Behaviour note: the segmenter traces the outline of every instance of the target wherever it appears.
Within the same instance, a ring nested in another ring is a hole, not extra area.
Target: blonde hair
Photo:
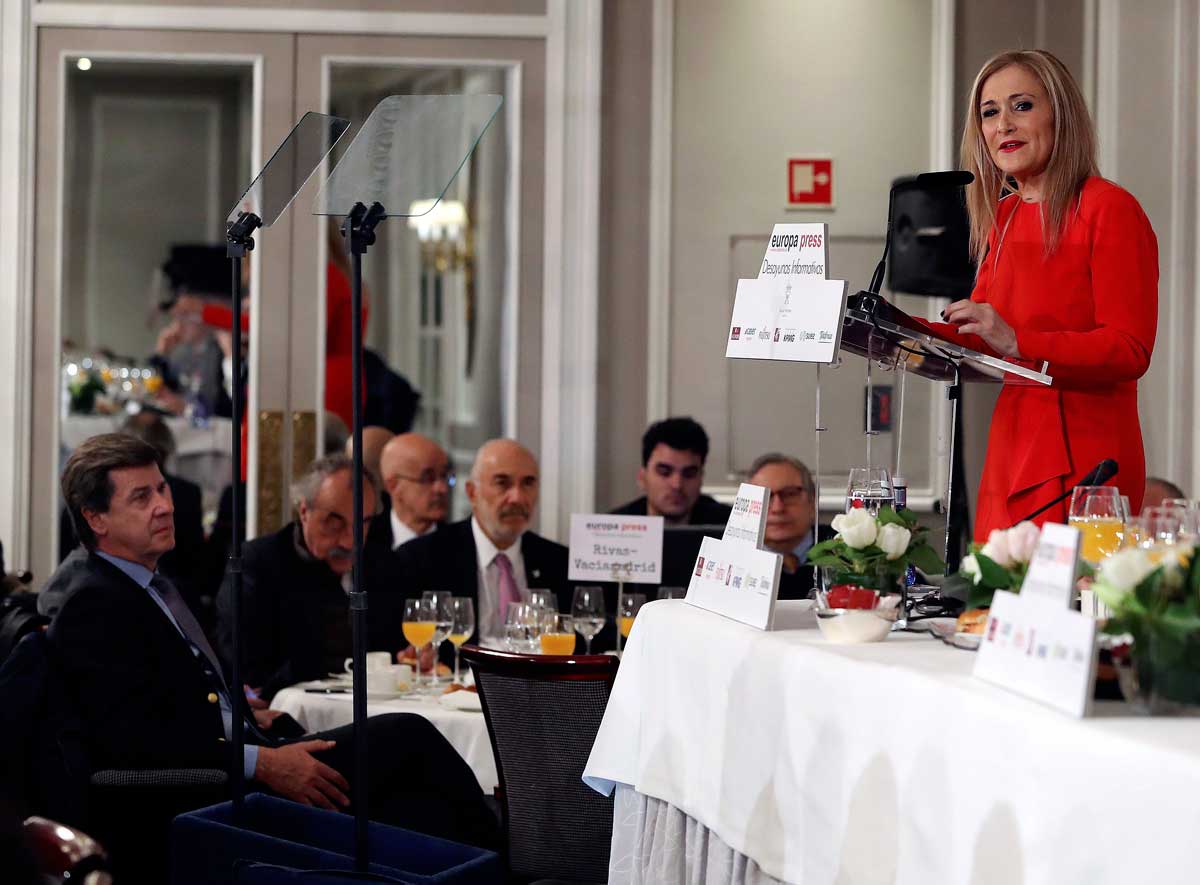
[[[1055,251],[1069,212],[1087,178],[1098,175],[1095,130],[1081,90],[1066,66],[1055,55],[1043,50],[1019,50],[1000,53],[986,62],[976,77],[970,93],[961,145],[961,165],[976,177],[967,190],[966,200],[970,224],[970,247],[975,260],[982,262],[986,250],[989,233],[996,220],[998,203],[1005,190],[1014,190],[993,161],[983,135],[980,105],[983,84],[995,73],[1013,64],[1022,66],[1038,79],[1051,105],[1054,141],[1043,179],[1041,211],[1046,255]]]

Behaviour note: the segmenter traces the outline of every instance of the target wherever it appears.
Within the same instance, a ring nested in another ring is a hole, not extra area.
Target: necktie
[[[206,656],[219,676],[222,672],[217,658],[203,631],[175,586],[165,576],[156,573],[150,582],[152,587],[156,590],[188,640]]]
[[[520,596],[516,583],[511,562],[505,553],[499,552],[494,559],[499,571],[499,609],[501,626],[505,623],[509,603],[520,602]]]
[[[800,559],[795,553],[788,553],[784,555],[783,565],[784,571],[790,574],[794,574],[800,566]]]

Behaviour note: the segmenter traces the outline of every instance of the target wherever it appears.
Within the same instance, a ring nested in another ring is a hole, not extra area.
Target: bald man
[[[396,574],[405,596],[418,596],[424,590],[443,589],[475,600],[478,643],[489,647],[503,648],[504,614],[509,603],[528,598],[532,589],[549,589],[558,595],[560,611],[569,609],[567,582],[568,549],[528,530],[538,499],[539,468],[533,453],[512,439],[496,439],[484,444],[478,451],[466,488],[473,516],[401,545],[395,552]],[[442,652],[447,659],[453,655],[448,645]]]
[[[389,429],[381,426],[370,425],[363,427],[363,466],[375,481],[377,488],[383,488],[381,469],[381,463],[382,453],[386,446],[395,436]],[[353,457],[353,435],[346,438],[344,449],[345,453],[348,457]]]
[[[436,530],[449,514],[450,494],[457,481],[447,453],[435,441],[417,433],[404,433],[390,439],[383,448],[380,459],[381,479],[390,499],[389,519],[381,528],[380,536],[386,538],[388,550],[394,550],[402,544]]]

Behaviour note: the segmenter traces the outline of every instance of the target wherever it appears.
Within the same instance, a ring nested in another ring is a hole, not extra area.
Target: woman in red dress
[[[972,88],[962,143],[963,166],[976,176],[967,193],[972,248],[980,265],[972,297],[952,303],[935,329],[975,349],[1004,357],[1049,364],[1052,386],[1006,381],[994,411],[978,499],[975,536],[982,542],[992,529],[1008,527],[1078,483],[1101,460],[1112,457],[1120,466],[1114,481],[1137,513],[1145,486],[1145,460],[1137,408],[1137,381],[1150,365],[1157,325],[1158,254],[1155,233],[1135,197],[1097,174],[1095,132],[1080,89],[1065,66],[1049,52],[1035,50],[1002,53],[984,64]],[[1066,502],[1045,511],[1036,521],[1067,522]]]

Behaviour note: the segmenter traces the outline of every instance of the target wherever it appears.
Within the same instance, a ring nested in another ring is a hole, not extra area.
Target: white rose
[[[1157,567],[1145,550],[1134,548],[1116,552],[1102,563],[1094,585],[1095,591],[1105,603],[1111,607],[1118,605],[1123,597],[1129,593]]]
[[[892,561],[903,555],[907,550],[911,537],[910,530],[902,526],[894,524],[885,524],[879,528],[876,543],[885,553],[887,560]]]
[[[1008,545],[1011,558],[1014,563],[1029,563],[1040,539],[1041,529],[1030,521],[1024,521],[1008,531]]]
[[[1007,568],[1013,560],[1010,550],[1008,533],[1004,530],[996,529],[991,531],[986,542],[979,552],[1001,566]]]
[[[974,554],[969,554],[960,561],[960,573],[972,579],[973,584],[979,584],[982,576],[976,559]]]
[[[845,514],[840,514],[834,517],[831,524],[833,528],[848,546],[854,549],[863,549],[872,544],[876,540],[877,532],[877,525],[874,517],[864,509],[856,508]]]

